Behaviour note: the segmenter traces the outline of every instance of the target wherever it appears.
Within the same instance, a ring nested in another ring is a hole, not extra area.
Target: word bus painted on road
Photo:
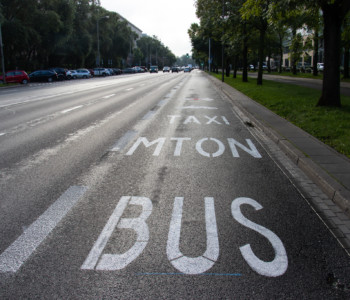
[[[87,257],[81,268],[85,270],[94,270],[111,271],[124,269],[140,255],[146,247],[149,240],[149,229],[146,221],[151,214],[153,208],[152,201],[146,197],[140,197],[122,196],[115,209]],[[214,198],[210,197],[204,197],[206,230],[207,238],[207,247],[205,252],[201,255],[197,257],[188,257],[182,254],[180,250],[181,225],[182,219],[184,197],[175,197],[169,231],[166,251],[168,259],[175,269],[183,273],[193,275],[204,273],[212,267],[218,259],[219,255],[219,243],[217,226],[214,203]],[[268,229],[247,219],[241,212],[241,205],[250,205],[256,210],[262,209],[262,206],[256,201],[250,198],[241,197],[232,201],[231,208],[231,212],[234,219],[242,225],[258,233],[267,239],[272,246],[274,251],[274,260],[267,262],[259,259],[254,253],[249,244],[244,245],[239,248],[244,259],[251,268],[256,272],[261,275],[269,277],[275,277],[283,275],[286,271],[288,266],[288,260],[285,248],[279,237],[274,233]],[[124,253],[120,254],[104,254],[103,251],[115,228],[133,230],[137,236],[136,241],[131,248]],[[142,207],[142,213],[136,218],[123,218],[122,216],[124,211],[128,205],[137,205]]]

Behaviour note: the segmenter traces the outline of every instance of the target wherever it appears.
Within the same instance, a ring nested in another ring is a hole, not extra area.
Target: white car
[[[85,69],[78,69],[77,71],[76,69],[77,75],[76,75],[77,77],[75,78],[84,78],[84,79],[92,77],[91,76],[91,74],[89,70]]]
[[[70,70],[66,72],[66,75],[67,79],[76,79],[77,77],[77,70]]]

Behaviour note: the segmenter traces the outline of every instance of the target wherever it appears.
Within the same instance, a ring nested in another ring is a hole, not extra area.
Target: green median
[[[249,79],[249,82],[243,84],[241,75],[236,78],[237,79],[225,77],[225,82],[246,95],[307,132],[331,147],[350,158],[350,97],[342,96],[341,98],[342,108],[326,107],[317,107],[316,105],[322,91],[295,85],[264,80],[262,86],[258,86],[255,79]],[[221,80],[221,74],[211,74]]]

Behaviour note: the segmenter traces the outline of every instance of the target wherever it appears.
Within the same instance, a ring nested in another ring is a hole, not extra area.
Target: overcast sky
[[[137,27],[142,30],[142,32],[150,36],[154,35],[177,56],[181,56],[187,53],[191,54],[191,43],[187,32],[192,23],[200,23],[195,14],[195,8],[194,4],[195,0],[100,0],[101,6],[110,11],[117,12]]]

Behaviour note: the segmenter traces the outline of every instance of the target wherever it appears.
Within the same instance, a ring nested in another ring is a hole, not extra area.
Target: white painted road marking
[[[134,89],[135,88],[127,88],[129,89],[125,89],[125,91],[130,91]]]
[[[0,136],[6,135],[6,133],[0,133]]]
[[[207,248],[204,255],[193,258],[184,256],[180,250],[180,244],[181,226],[183,206],[183,197],[176,197],[174,203],[173,211],[169,231],[167,245],[167,256],[172,265],[181,272],[185,274],[200,274],[205,272],[213,266],[219,257],[219,245],[214,204],[214,198],[210,197],[205,197],[205,215],[207,239]]]
[[[112,148],[110,151],[118,151],[122,150],[137,133],[138,132],[134,131],[130,130],[121,137]]]
[[[116,95],[114,94],[110,94],[112,95],[108,95],[101,98],[105,99],[108,99]]]
[[[182,109],[200,109],[215,110],[219,108],[215,107],[201,106],[200,106],[190,105],[192,106],[183,106]]]
[[[262,275],[270,277],[275,277],[283,275],[286,271],[288,267],[288,258],[284,246],[282,242],[277,235],[268,229],[251,221],[244,217],[239,207],[243,204],[247,204],[253,206],[255,210],[259,210],[263,208],[259,203],[254,200],[250,198],[246,198],[242,197],[236,199],[232,202],[231,207],[232,216],[241,224],[259,233],[268,239],[272,246],[275,252],[275,258],[270,262],[265,262],[259,259],[254,253],[251,248],[250,244],[247,244],[241,247],[240,248],[241,253],[246,261],[253,270]]]
[[[83,105],[78,105],[80,106],[76,106],[62,111],[60,112],[63,114],[67,113],[72,111],[83,107]]]
[[[124,268],[139,256],[147,245],[149,238],[149,230],[146,221],[152,211],[152,202],[149,198],[143,197],[137,197],[123,196],[120,200],[108,221],[81,268],[82,269],[93,270],[96,265],[96,270],[119,270]],[[105,254],[101,255],[108,241],[116,227],[122,229],[131,229],[135,231],[137,235],[137,239],[133,246],[129,250],[122,254]],[[140,216],[136,218],[120,218],[128,204],[142,206],[142,212]],[[102,257],[99,263],[98,262],[100,256]]]
[[[87,190],[87,187],[81,186],[72,186],[63,194],[33,223],[25,230],[23,234],[16,239],[0,256],[0,272],[17,272],[23,264],[31,255],[57,225],[74,206]]]

